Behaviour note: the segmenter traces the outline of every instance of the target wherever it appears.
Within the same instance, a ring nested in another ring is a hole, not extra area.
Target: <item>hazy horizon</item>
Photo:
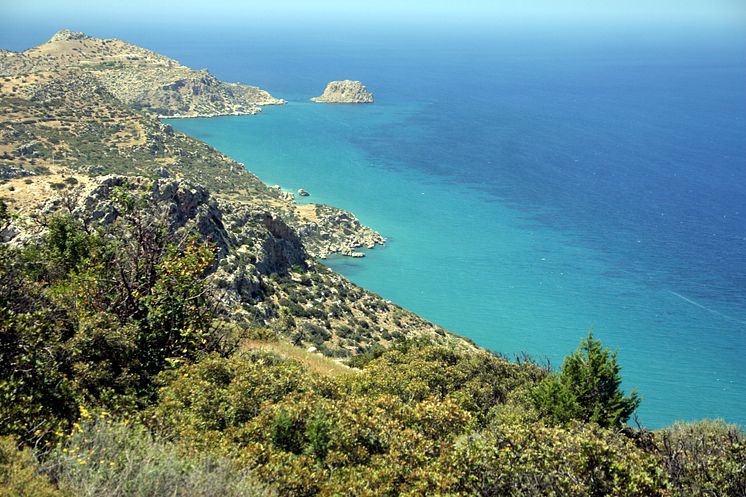
[[[29,47],[21,43],[41,43],[59,29],[85,30],[97,36],[114,37],[121,31],[151,30],[190,31],[198,36],[200,28],[209,29],[220,26],[236,30],[255,31],[277,30],[278,34],[293,33],[300,36],[329,36],[329,28],[346,35],[340,42],[360,37],[449,33],[474,36],[521,30],[592,37],[597,35],[635,38],[641,30],[649,36],[691,36],[698,33],[717,38],[737,36],[746,38],[746,4],[737,0],[659,0],[654,2],[639,0],[610,0],[606,1],[576,0],[530,0],[523,2],[472,0],[455,5],[443,0],[404,3],[386,0],[373,4],[336,0],[315,1],[283,0],[267,3],[220,0],[209,3],[135,0],[125,3],[92,3],[79,0],[42,0],[28,1],[8,0],[0,8],[0,42],[4,48],[17,50]]]

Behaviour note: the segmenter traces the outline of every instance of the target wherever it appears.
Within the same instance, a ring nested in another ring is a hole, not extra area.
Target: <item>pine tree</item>
[[[626,422],[639,405],[641,399],[635,390],[626,397],[621,389],[620,367],[617,361],[617,353],[612,353],[589,333],[581,342],[576,352],[566,358],[559,373],[551,374],[533,390],[532,395],[535,404],[542,416],[555,423],[565,423],[573,419],[596,422],[603,427],[619,427]]]

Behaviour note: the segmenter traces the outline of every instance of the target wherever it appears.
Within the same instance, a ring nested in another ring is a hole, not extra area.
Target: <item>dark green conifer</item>
[[[615,427],[623,425],[640,404],[640,397],[634,389],[627,397],[621,389],[620,367],[617,361],[617,353],[608,351],[591,333],[581,342],[576,352],[566,358],[559,373],[550,375],[534,389],[532,397],[541,414],[556,423],[565,423],[573,419],[596,422],[603,427]]]

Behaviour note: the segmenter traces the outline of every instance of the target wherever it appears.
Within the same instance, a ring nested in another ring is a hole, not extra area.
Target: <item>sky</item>
[[[34,18],[63,20],[85,18],[144,20],[168,20],[203,22],[248,22],[253,18],[268,21],[305,22],[338,20],[351,22],[493,22],[501,20],[512,22],[571,21],[709,23],[746,25],[746,0],[459,0],[315,0],[214,0],[197,2],[192,0],[114,0],[102,1],[80,0],[0,0],[0,12],[5,20]]]
[[[485,36],[512,31],[554,33],[560,38],[568,33],[589,38],[615,34],[628,40],[648,36],[689,37],[696,42],[698,32],[732,39],[733,33],[740,39],[746,39],[746,0],[261,0],[32,0],[0,0],[0,47],[12,50],[23,50],[46,41],[54,32],[66,28],[105,38],[122,37],[132,41],[141,41],[157,32],[174,34],[173,39],[200,35],[199,30],[223,29],[227,32],[255,32],[267,38],[281,41],[292,37],[309,39],[326,37],[348,43],[364,39],[424,35],[430,39],[448,36]]]

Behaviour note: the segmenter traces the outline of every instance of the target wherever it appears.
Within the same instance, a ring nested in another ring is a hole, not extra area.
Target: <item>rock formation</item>
[[[372,94],[367,89],[360,81],[345,80],[333,81],[328,84],[321,96],[312,98],[312,101],[320,103],[373,103],[374,99]]]

